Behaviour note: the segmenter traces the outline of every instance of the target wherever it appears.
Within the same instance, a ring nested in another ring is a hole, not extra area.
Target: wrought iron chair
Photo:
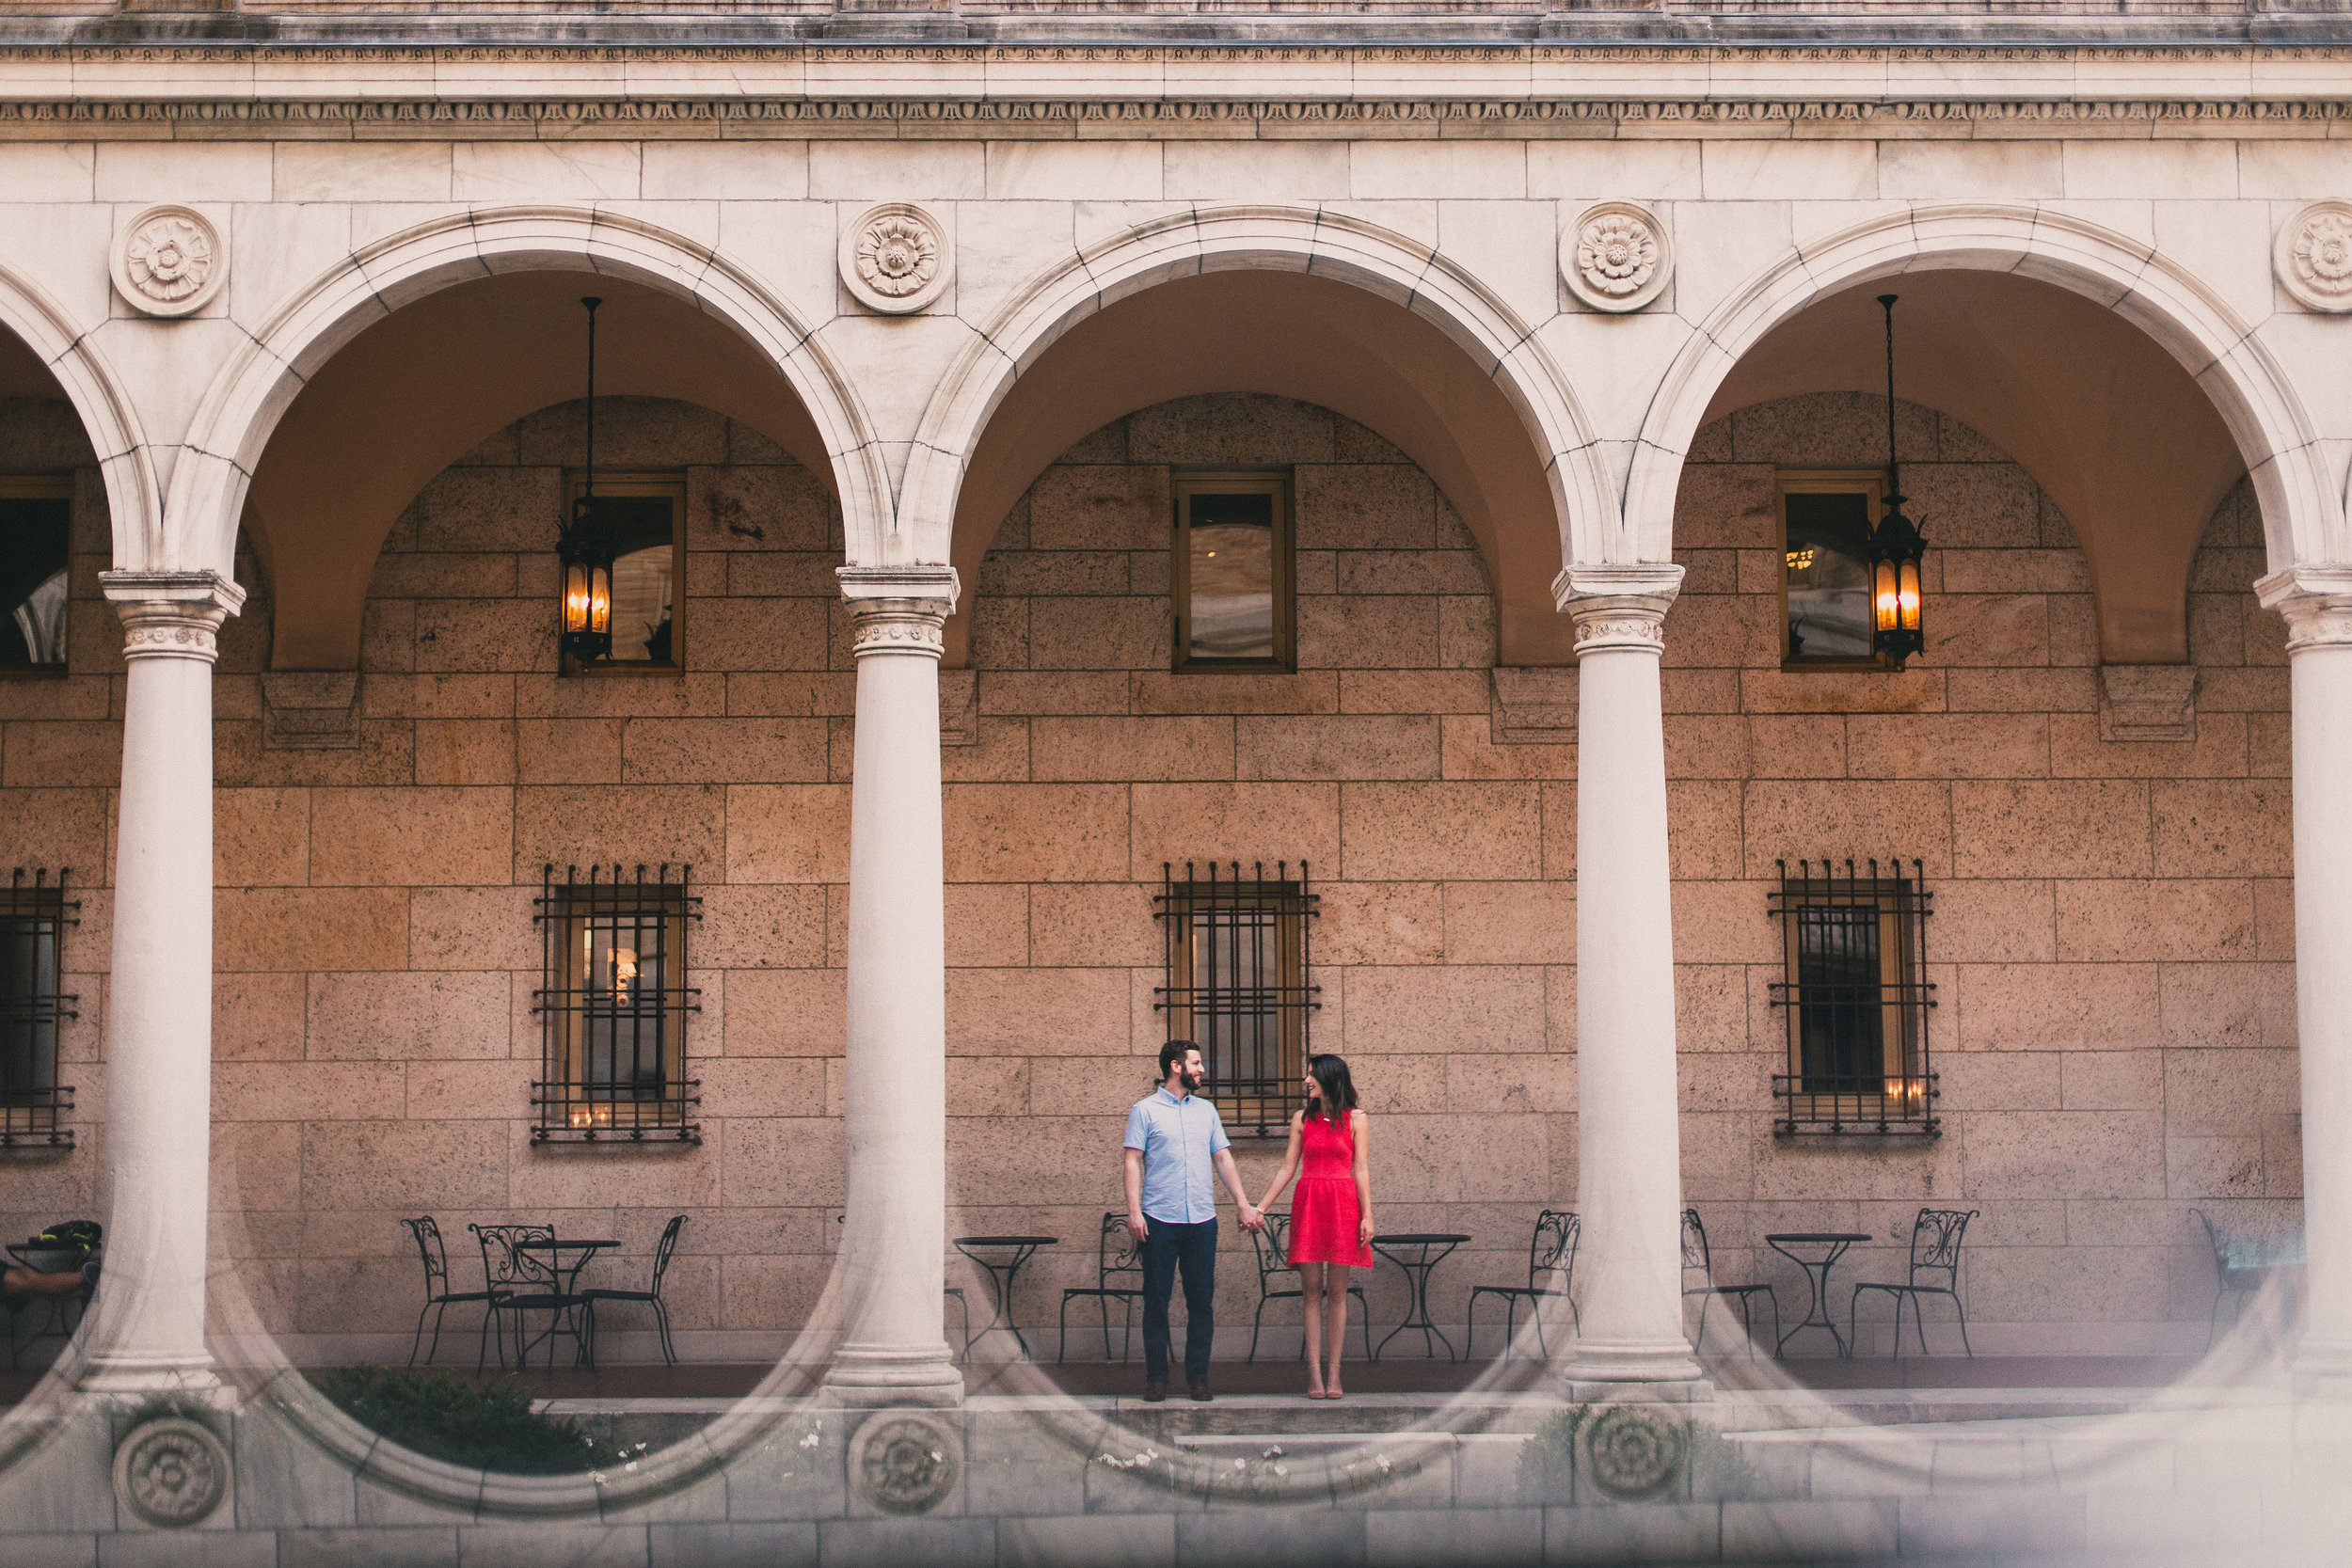
[[[554,1336],[563,1330],[563,1318],[584,1305],[584,1297],[564,1290],[553,1252],[540,1253],[523,1243],[554,1241],[554,1227],[544,1225],[469,1226],[481,1245],[490,1299],[484,1335],[485,1347],[491,1327],[496,1323],[504,1366],[502,1312],[516,1314],[519,1366],[527,1364],[529,1350],[543,1339],[548,1343],[548,1366],[553,1369]],[[548,1313],[548,1326],[535,1338],[529,1337],[524,1317],[532,1311]],[[588,1352],[580,1327],[571,1328],[581,1359]]]
[[[1866,1291],[1884,1291],[1894,1298],[1896,1309],[1894,1347],[1889,1358],[1899,1357],[1901,1307],[1907,1299],[1912,1305],[1922,1354],[1930,1354],[1925,1338],[1923,1307],[1919,1297],[1941,1294],[1953,1302],[1965,1352],[1974,1358],[1966,1329],[1964,1308],[1956,1291],[1965,1228],[1979,1212],[1944,1211],[1923,1208],[1918,1212],[1911,1240],[1908,1275],[1906,1283],[1857,1282],[1850,1304],[1849,1344],[1857,1343],[1853,1336],[1860,1294]]]
[[[1780,1330],[1776,1293],[1769,1283],[1718,1284],[1712,1277],[1710,1252],[1701,1218],[1694,1207],[1683,1211],[1681,1228],[1682,1297],[1697,1296],[1703,1300],[1693,1347],[1703,1346],[1707,1315],[1714,1298],[1730,1297],[1737,1300],[1742,1314],[1743,1336],[1747,1338],[1749,1357],[1755,1356],[1750,1299],[1759,1293],[1772,1304],[1775,1346],[1779,1343]],[[1694,1286],[1690,1282],[1694,1273],[1701,1282]]]
[[[688,1216],[681,1214],[671,1216],[659,1240],[649,1289],[644,1291],[600,1288],[593,1288],[578,1292],[584,1305],[585,1354],[587,1364],[594,1367],[596,1327],[596,1307],[599,1302],[635,1303],[652,1306],[666,1366],[676,1365],[665,1307],[660,1295],[663,1281],[679,1236]]]
[[[1287,1260],[1287,1240],[1292,1215],[1267,1213],[1260,1229],[1250,1233],[1258,1272],[1260,1295],[1248,1361],[1253,1364],[1264,1309],[1270,1302],[1281,1299],[1300,1299],[1304,1310],[1303,1287],[1278,1291],[1272,1287],[1277,1276],[1287,1274],[1296,1278],[1298,1270]],[[1350,1285],[1347,1292],[1355,1301],[1359,1327],[1363,1333],[1366,1362],[1377,1360],[1369,1335],[1368,1308],[1361,1287]],[[1299,1357],[1304,1358],[1303,1335]]]
[[[1110,1354],[1106,1307],[1111,1298],[1122,1301],[1121,1362],[1130,1356],[1134,1307],[1143,1295],[1140,1253],[1122,1214],[1107,1211],[1103,1218],[1098,1243],[1098,1275],[1094,1286],[1065,1289],[1062,1298],[1057,1365],[1065,1358],[1067,1336],[1067,1309],[1073,1299],[1095,1299],[1102,1327],[1105,1361]]]
[[[1581,1238],[1581,1219],[1575,1212],[1546,1210],[1539,1215],[1531,1241],[1526,1285],[1483,1285],[1472,1288],[1466,1314],[1465,1361],[1470,1359],[1475,1331],[1474,1307],[1481,1295],[1494,1295],[1507,1304],[1503,1360],[1511,1358],[1517,1304],[1525,1298],[1534,1313],[1541,1354],[1549,1354],[1543,1337],[1542,1305],[1546,1299],[1564,1299],[1570,1306],[1573,1322],[1581,1333],[1581,1314],[1572,1294],[1574,1259]]]
[[[400,1220],[415,1240],[422,1262],[425,1284],[425,1302],[420,1312],[407,1366],[413,1368],[427,1312],[435,1314],[432,1346],[425,1354],[428,1367],[433,1363],[447,1305],[492,1301],[490,1290],[460,1292],[451,1290],[443,1238],[433,1216],[428,1214]]]
[[[2257,1298],[2265,1282],[2282,1267],[2278,1264],[2249,1264],[2233,1261],[2232,1249],[2224,1243],[2211,1220],[2201,1210],[2192,1208],[2189,1212],[2201,1225],[2217,1268],[2217,1291],[2209,1315],[2207,1351],[2212,1347],[2223,1301],[2233,1293],[2241,1297],[2233,1320],[2242,1319],[2248,1300]]]

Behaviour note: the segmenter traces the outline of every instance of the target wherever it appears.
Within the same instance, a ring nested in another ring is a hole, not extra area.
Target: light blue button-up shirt
[[[1196,1093],[1178,1100],[1163,1087],[1131,1108],[1123,1147],[1144,1153],[1140,1205],[1147,1218],[1173,1224],[1202,1223],[1216,1218],[1212,1157],[1231,1145],[1216,1106]]]

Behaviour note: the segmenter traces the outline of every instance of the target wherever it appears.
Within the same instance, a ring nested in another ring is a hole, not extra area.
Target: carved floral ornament
[[[907,203],[887,203],[866,212],[845,230],[840,244],[839,265],[843,282],[856,299],[870,309],[886,314],[912,314],[926,309],[943,294],[952,275],[952,250],[944,225],[925,209]]]
[[[110,262],[115,288],[128,303],[144,314],[167,318],[193,315],[215,295],[228,277],[227,250],[213,221],[192,208],[169,203],[140,212],[118,237]]]
[[[217,1509],[228,1494],[231,1461],[220,1438],[199,1422],[173,1416],[146,1421],[126,1436],[116,1451],[112,1476],[118,1497],[135,1515],[151,1525],[169,1529],[199,1525]]]
[[[1587,209],[1561,238],[1561,271],[1572,293],[1589,308],[1607,312],[1634,311],[1655,300],[1671,281],[1672,248],[1662,225],[1649,210],[1631,202],[1611,200]]]
[[[2329,199],[2310,203],[2293,215],[2279,230],[2274,254],[2275,273],[2291,296],[2309,309],[2331,314],[2352,310],[2352,201]]]

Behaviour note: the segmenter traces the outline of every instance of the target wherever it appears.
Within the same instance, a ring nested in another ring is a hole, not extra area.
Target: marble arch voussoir
[[[165,511],[165,552],[174,565],[230,571],[244,491],[278,421],[306,379],[366,327],[415,301],[457,282],[505,273],[564,270],[632,279],[680,299],[726,325],[774,365],[817,425],[831,458],[850,539],[879,538],[888,530],[889,484],[868,420],[850,379],[781,298],[706,245],[634,217],[588,207],[530,206],[467,210],[435,218],[358,249],[276,308],[219,372],[191,422],[187,455],[176,469]]]
[[[1345,283],[1415,313],[1460,347],[1520,416],[1553,493],[1565,556],[1573,532],[1613,532],[1617,513],[1596,468],[1594,436],[1568,379],[1535,341],[1531,327],[1482,282],[1429,246],[1363,219],[1316,207],[1248,205],[1195,209],[1136,226],[1060,261],[1016,294],[949,366],[923,416],[900,497],[901,528],[870,561],[880,563],[946,560],[949,556],[959,487],[988,422],[1016,382],[1046,350],[1086,318],[1113,304],[1179,277],[1232,270],[1303,273]]]
[[[2199,277],[2141,241],[2074,215],[2030,204],[1966,202],[1914,206],[1878,216],[1797,245],[1724,298],[1668,367],[1646,418],[1625,492],[1626,540],[1639,560],[1671,560],[1673,510],[1683,458],[1723,378],[1766,334],[1819,300],[1873,279],[1931,270],[2006,272],[2064,287],[2116,313],[2173,356],[2208,394],[2251,472],[2268,527],[2272,569],[2343,558],[2345,509],[2327,475],[2311,417],[2285,371],[2227,303]],[[1613,559],[1597,551],[1578,560]]]
[[[106,491],[116,563],[135,569],[161,562],[165,546],[161,506],[162,491],[134,400],[96,343],[42,288],[10,268],[0,267],[0,327],[15,334],[57,380],[90,441]]]

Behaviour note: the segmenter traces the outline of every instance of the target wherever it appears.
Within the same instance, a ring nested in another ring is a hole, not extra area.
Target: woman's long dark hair
[[[1348,1067],[1343,1058],[1336,1054],[1315,1054],[1309,1059],[1308,1069],[1322,1090],[1322,1101],[1327,1121],[1335,1125],[1359,1104]],[[1309,1116],[1313,1115],[1314,1100],[1309,1097],[1305,1108]]]

